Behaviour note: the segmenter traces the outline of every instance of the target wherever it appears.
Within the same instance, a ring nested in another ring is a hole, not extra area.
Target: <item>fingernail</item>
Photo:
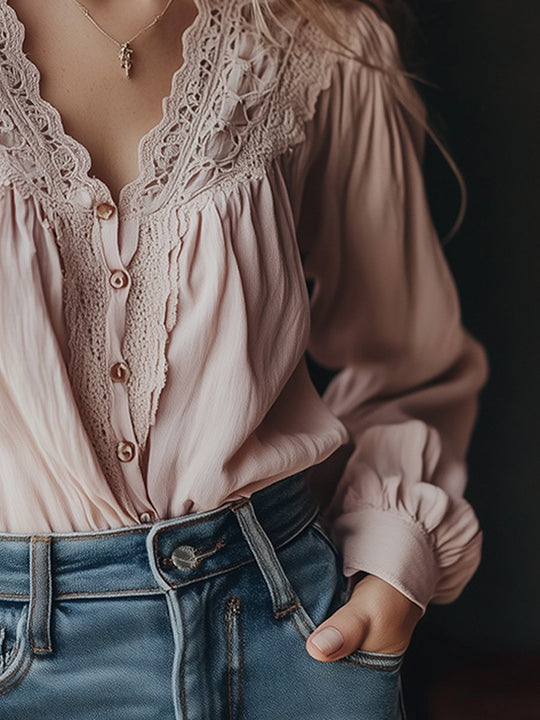
[[[332,627],[327,627],[316,633],[312,638],[312,642],[323,654],[328,655],[332,654],[338,650],[343,645],[344,639],[340,631]]]

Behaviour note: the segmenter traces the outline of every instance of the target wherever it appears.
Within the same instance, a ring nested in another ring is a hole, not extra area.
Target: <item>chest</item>
[[[122,2],[105,4],[90,0],[85,5],[108,37],[95,26],[74,2],[58,2],[36,3],[32,0],[9,0],[25,28],[24,51],[40,72],[40,95],[59,111],[66,132],[87,149],[91,159],[90,174],[102,180],[109,188],[114,199],[118,199],[121,188],[136,178],[139,172],[138,150],[141,138],[160,122],[162,115],[162,100],[170,94],[172,76],[183,63],[182,36],[195,20],[198,10],[192,0],[174,0],[163,17],[155,25],[144,30],[166,5],[163,1],[143,3]],[[116,39],[121,44],[136,35],[140,30],[144,31],[132,43],[132,66],[129,79],[122,68]]]

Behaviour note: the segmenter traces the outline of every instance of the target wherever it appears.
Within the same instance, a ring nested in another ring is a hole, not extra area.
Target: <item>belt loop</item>
[[[252,502],[249,500],[238,505],[231,507],[231,511],[235,513],[244,536],[251,550],[267,585],[271,595],[274,617],[279,618],[293,611],[299,606],[300,602],[289,581],[277,556],[272,543],[255,514]]]
[[[31,645],[34,653],[43,653],[52,652],[51,636],[52,588],[51,557],[51,536],[38,537],[34,535],[31,539],[30,554],[30,600],[28,622],[28,626]]]

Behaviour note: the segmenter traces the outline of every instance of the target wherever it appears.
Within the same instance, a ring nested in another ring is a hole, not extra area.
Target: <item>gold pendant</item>
[[[133,51],[130,46],[128,42],[121,45],[119,52],[118,57],[121,63],[121,66],[124,71],[126,77],[129,78],[130,76],[130,71],[132,68],[132,64],[131,60],[133,55]]]

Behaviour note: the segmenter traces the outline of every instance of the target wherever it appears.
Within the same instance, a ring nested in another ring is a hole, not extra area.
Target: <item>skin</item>
[[[124,77],[118,58],[118,48],[98,31],[71,0],[57,0],[38,3],[34,0],[9,0],[26,29],[25,51],[41,73],[41,96],[59,110],[66,131],[87,148],[92,159],[91,174],[104,181],[117,202],[120,189],[139,175],[138,148],[140,138],[162,119],[162,99],[170,94],[172,74],[183,63],[182,33],[193,21],[197,12],[193,0],[175,0],[162,20],[133,43],[133,76],[128,80]],[[165,0],[83,0],[83,4],[101,27],[120,42],[124,42],[149,23],[165,6]]]
[[[100,34],[71,0],[50,0],[43,4],[32,0],[9,0],[26,29],[25,52],[41,72],[41,95],[59,110],[66,131],[88,149],[92,162],[90,174],[106,182],[116,203],[121,189],[139,175],[138,150],[140,138],[162,119],[162,99],[170,94],[172,74],[183,62],[183,50],[180,39],[185,29],[192,24],[197,12],[192,0],[175,0],[162,21],[134,42],[133,77],[127,81],[122,73],[115,45]],[[422,609],[389,584],[375,576],[369,575],[362,579],[358,576],[350,599],[314,631],[306,643],[306,652],[319,661],[333,661],[359,648],[372,652],[399,653],[406,651],[415,626],[422,615]],[[84,4],[98,23],[119,41],[124,42],[150,22],[165,6],[165,0],[84,0]],[[335,652],[327,657],[313,643],[314,634],[326,627],[336,628],[343,635],[343,645]]]
[[[384,653],[402,653],[407,649],[414,629],[423,613],[422,609],[385,581],[373,575],[368,575],[356,581],[350,599],[320,625],[310,636],[306,642],[306,650],[314,658],[321,661],[329,661],[336,660],[360,648],[366,651]],[[344,642],[337,651],[329,655],[323,654],[312,642],[317,632],[329,626],[340,631]]]

